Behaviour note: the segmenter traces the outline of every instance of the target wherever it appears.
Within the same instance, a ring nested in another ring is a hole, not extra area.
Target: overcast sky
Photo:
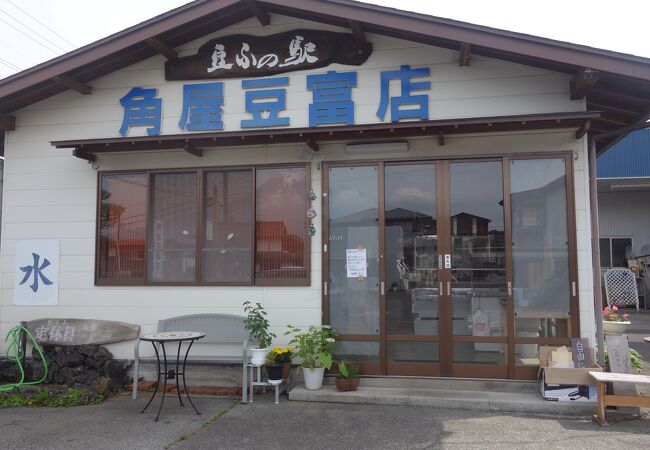
[[[650,58],[650,45],[648,21],[650,17],[650,0],[637,0],[601,1],[549,0],[534,2],[506,0],[479,1],[473,0],[367,0],[367,2],[514,31],[643,56]],[[0,0],[0,79],[92,42],[186,3],[182,0]]]

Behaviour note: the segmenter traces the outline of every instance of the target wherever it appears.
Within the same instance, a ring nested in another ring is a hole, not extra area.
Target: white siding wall
[[[50,140],[117,137],[123,113],[118,101],[132,86],[157,87],[164,102],[163,134],[178,134],[182,82],[164,82],[163,57],[154,57],[89,83],[95,88],[91,97],[68,91],[17,112],[17,130],[6,135],[6,156],[2,230],[0,298],[0,336],[18,321],[50,316],[119,320],[141,324],[145,333],[154,330],[158,319],[197,312],[242,313],[241,305],[244,300],[260,301],[268,309],[273,329],[280,337],[287,323],[303,327],[321,321],[321,257],[320,214],[314,222],[319,233],[312,239],[312,285],[306,288],[216,287],[98,287],[93,285],[97,175],[89,164],[72,156],[70,151],[53,150]],[[375,114],[379,100],[378,70],[395,69],[401,64],[431,67],[430,118],[468,117],[584,110],[583,101],[569,101],[568,76],[492,59],[473,57],[470,68],[458,68],[457,52],[371,35],[376,50],[363,67],[332,66],[326,69],[358,70],[360,87],[354,90],[357,123],[377,122]],[[412,139],[409,153],[394,157],[409,158],[437,156],[494,155],[506,153],[573,151],[576,155],[575,168],[582,334],[593,338],[593,318],[586,166],[586,142],[575,140],[571,130],[541,133],[447,136],[443,148],[431,139]],[[346,160],[343,143],[322,145],[320,154],[314,155],[302,145],[275,145],[207,150],[201,159],[180,151],[98,156],[99,170],[210,166],[305,161],[312,161],[312,184],[315,191],[321,193],[320,160]],[[16,239],[49,238],[61,239],[60,305],[56,307],[13,307],[13,270]],[[291,126],[306,126],[311,95],[306,89],[305,71],[289,74],[287,117],[291,117]],[[271,34],[300,27],[337,29],[275,16],[268,31],[252,19],[217,34]],[[235,130],[244,114],[240,80],[226,80],[225,130]],[[130,343],[110,346],[116,357],[131,357]],[[178,49],[181,56],[193,53],[209,36]],[[144,129],[133,129],[129,135],[143,135]],[[313,204],[320,213],[322,195]]]

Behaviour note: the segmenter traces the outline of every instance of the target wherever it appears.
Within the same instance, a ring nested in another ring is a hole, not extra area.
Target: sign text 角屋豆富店
[[[427,120],[429,116],[428,99],[429,81],[412,81],[429,76],[429,67],[412,68],[408,65],[403,65],[397,70],[380,71],[379,101],[376,116],[383,122],[389,114],[391,123],[405,119]],[[312,101],[309,105],[309,127],[340,124],[355,125],[355,111],[352,91],[357,85],[357,71],[328,71],[324,73],[306,75],[306,88],[312,91]],[[241,85],[244,92],[245,111],[251,116],[240,121],[241,128],[275,127],[289,126],[291,118],[282,115],[287,106],[286,86],[290,83],[288,76],[242,80]],[[224,109],[224,82],[213,82],[187,84],[183,85],[182,105],[178,125],[180,129],[190,131],[218,131],[224,129],[223,116],[228,111]],[[152,137],[161,133],[163,99],[158,97],[158,89],[134,87],[119,100],[123,108],[123,119],[119,133],[125,137],[131,127],[147,127],[147,134]],[[399,83],[399,95],[390,96],[389,86],[391,81]]]

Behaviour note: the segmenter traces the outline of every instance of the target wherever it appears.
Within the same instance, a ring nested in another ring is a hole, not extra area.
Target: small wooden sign
[[[631,360],[629,354],[629,347],[627,335],[606,335],[607,350],[610,372],[626,374],[632,373]],[[636,386],[630,383],[613,382],[614,395],[622,395],[637,396]],[[617,407],[618,411],[624,414],[639,415],[639,408],[635,407]]]
[[[212,39],[200,47],[196,55],[179,58],[165,62],[165,79],[169,81],[174,80],[188,80],[255,77],[265,76],[300,70],[319,68],[335,63],[350,65],[362,65],[372,53],[372,43],[357,44],[352,34],[315,30],[299,29],[269,36],[233,35]]]
[[[589,340],[585,338],[572,338],[571,342],[573,363],[575,368],[590,368],[594,367],[593,355],[590,347],[589,346]]]
[[[26,322],[26,327],[34,336],[39,343],[50,345],[99,345],[136,339],[139,334],[140,326],[121,322],[88,319],[52,318],[45,318]]]

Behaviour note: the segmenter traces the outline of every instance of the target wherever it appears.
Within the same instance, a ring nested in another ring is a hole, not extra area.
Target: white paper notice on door
[[[346,260],[347,278],[367,278],[367,264],[366,249],[356,248],[358,249],[346,249]]]

